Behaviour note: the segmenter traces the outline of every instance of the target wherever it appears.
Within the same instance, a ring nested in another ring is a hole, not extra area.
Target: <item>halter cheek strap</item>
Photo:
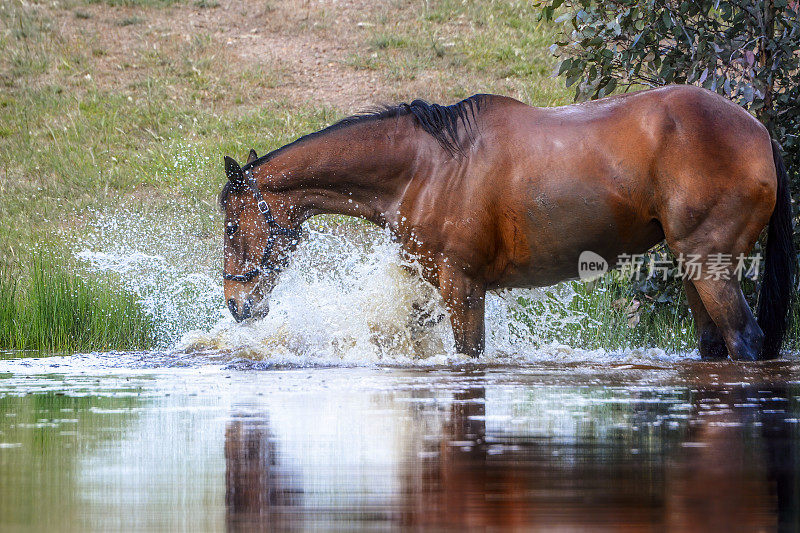
[[[282,225],[276,220],[258,188],[255,180],[248,169],[245,173],[248,180],[248,185],[256,199],[258,208],[268,224],[269,230],[266,247],[263,253],[258,267],[242,274],[230,274],[223,271],[223,279],[226,280],[244,283],[250,282],[256,277],[263,272],[269,272],[280,273],[282,269],[279,266],[267,265],[277,236],[286,236],[291,238],[295,244],[300,240],[301,232],[297,229],[293,229]]]

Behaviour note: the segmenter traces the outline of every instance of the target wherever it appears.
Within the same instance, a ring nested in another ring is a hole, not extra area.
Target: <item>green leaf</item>
[[[746,83],[740,86],[740,93],[745,100],[748,104],[753,102],[754,94],[754,89],[752,85]]]
[[[568,12],[561,15],[555,19],[555,23],[556,23],[560,24],[569,19],[573,19],[573,13]]]
[[[597,92],[598,97],[603,97],[612,93],[615,88],[617,84],[617,80],[614,78],[606,78],[601,84],[600,82],[598,93]]]
[[[580,72],[570,75],[568,75],[566,79],[566,87],[570,87],[576,83],[580,78],[582,73]]]

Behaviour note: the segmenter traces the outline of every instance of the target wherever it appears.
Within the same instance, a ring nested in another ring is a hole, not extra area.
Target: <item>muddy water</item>
[[[237,359],[157,354],[104,354],[42,359],[8,356],[0,362],[0,530],[226,530],[280,528],[336,530],[506,526],[532,528],[695,531],[728,530],[767,531],[796,525],[800,516],[800,365],[797,360],[755,365],[707,364],[690,360],[614,363],[544,361],[516,366],[478,366],[459,363],[443,367],[278,368],[265,363]]]

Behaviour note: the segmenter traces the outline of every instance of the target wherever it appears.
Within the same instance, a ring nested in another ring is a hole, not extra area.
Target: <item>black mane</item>
[[[394,106],[386,106],[370,112],[349,116],[321,130],[306,135],[243,166],[241,170],[248,170],[268,161],[283,151],[304,141],[357,124],[412,114],[421,128],[435,139],[446,152],[455,157],[462,156],[465,150],[474,140],[475,118],[483,105],[487,95],[476,94],[457,103],[447,106],[429,103],[420,99]],[[229,180],[225,185],[219,197],[220,205],[224,205],[225,200],[234,187]],[[466,144],[459,140],[459,132],[463,127],[467,138]]]
[[[345,118],[321,130],[304,136],[255,160],[244,166],[243,170],[255,167],[271,159],[283,150],[307,140],[360,123],[398,117],[410,114],[414,115],[420,127],[438,141],[447,152],[453,155],[463,154],[464,147],[459,143],[458,136],[459,130],[462,126],[466,129],[470,142],[473,136],[474,120],[486,96],[482,94],[476,94],[453,105],[445,106],[429,103],[423,100],[415,100],[409,104],[403,103],[393,106],[386,106],[370,112],[356,114]]]

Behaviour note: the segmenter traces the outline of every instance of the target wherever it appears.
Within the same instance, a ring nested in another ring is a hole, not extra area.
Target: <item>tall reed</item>
[[[70,269],[68,264],[51,255],[36,255],[29,263],[23,274],[19,275],[6,266],[0,267],[0,349],[38,350],[48,352],[68,352],[146,348],[152,345],[154,338],[154,321],[141,307],[137,299],[110,280],[89,280]]]
[[[632,282],[613,272],[593,282],[587,283],[574,282],[573,287],[576,293],[570,305],[570,310],[585,317],[581,328],[574,328],[573,333],[575,345],[591,349],[596,348],[612,349],[655,346],[670,351],[686,351],[695,348],[694,325],[690,312],[684,300],[671,302],[667,305],[658,305],[640,296],[632,297],[630,287]]]

